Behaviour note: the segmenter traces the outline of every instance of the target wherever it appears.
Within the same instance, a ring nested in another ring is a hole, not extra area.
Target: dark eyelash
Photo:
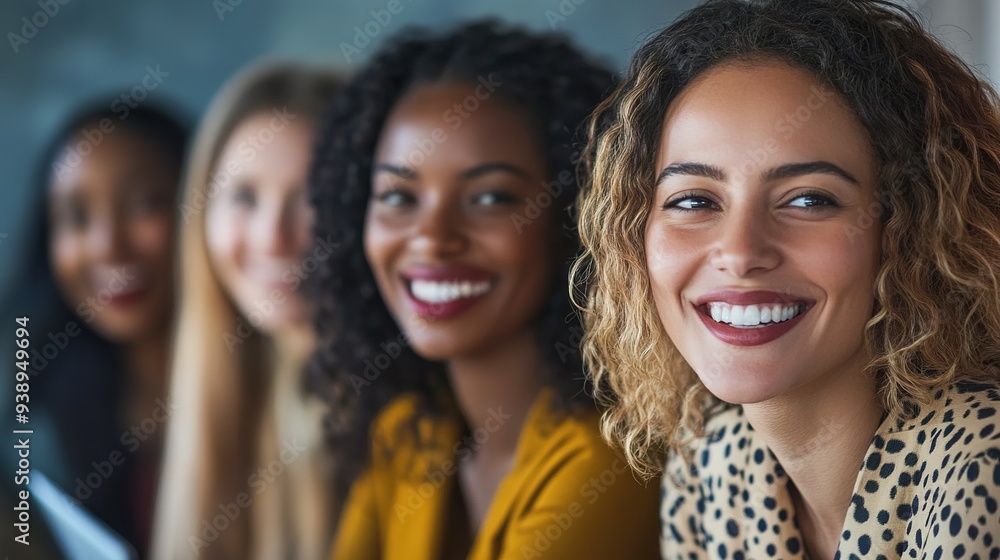
[[[807,192],[797,193],[789,202],[800,198],[807,197],[818,199],[824,202],[823,204],[818,204],[805,206],[804,209],[834,208],[839,208],[840,206],[838,201],[828,194],[818,191],[805,191]]]
[[[498,203],[509,204],[518,202],[518,198],[512,194],[507,192],[501,191],[487,191],[489,192],[484,192],[476,196],[478,198],[489,195],[494,197]]]
[[[676,205],[687,199],[696,198],[706,201],[710,204],[714,205],[715,203],[712,199],[697,191],[687,191],[678,194],[663,203],[661,210],[674,209],[680,211],[688,212],[700,210],[702,208],[696,208],[692,209],[680,207]]]

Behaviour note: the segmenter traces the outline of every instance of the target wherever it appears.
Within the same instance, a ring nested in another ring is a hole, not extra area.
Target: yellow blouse
[[[534,402],[520,436],[513,466],[497,490],[486,517],[470,548],[469,560],[582,559],[658,559],[657,480],[639,484],[629,467],[600,438],[597,411],[569,416],[556,413],[550,406],[552,393],[545,389]],[[413,445],[400,429],[412,420],[415,410],[415,399],[403,396],[392,403],[375,419],[372,465],[352,486],[334,545],[333,560],[431,560],[440,558],[449,537],[450,504],[459,490],[455,476],[462,461],[468,459],[476,445],[504,420],[503,410],[492,411],[492,421],[462,439],[462,422],[456,416],[447,420],[423,420],[417,425],[420,439],[434,444]]]
[[[1000,419],[1000,392],[995,384],[963,382],[939,391],[930,405],[920,407],[912,420],[887,416],[871,442],[857,477],[837,554],[839,559],[938,558],[1000,558]],[[694,443],[691,465],[672,455],[663,480],[662,524],[662,559],[803,559],[805,552],[789,488],[791,481],[742,413],[742,407],[733,406],[707,420],[705,436]],[[827,428],[832,432],[852,428],[831,422]],[[820,438],[813,445],[824,445]]]

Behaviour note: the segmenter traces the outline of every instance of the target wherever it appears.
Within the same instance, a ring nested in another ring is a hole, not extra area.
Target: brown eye
[[[509,193],[502,191],[488,191],[475,196],[473,202],[477,204],[493,206],[491,205],[512,204],[517,202],[517,198]]]
[[[416,199],[411,194],[399,189],[393,189],[382,192],[375,196],[375,200],[379,203],[387,206],[398,207],[414,203]]]
[[[246,185],[240,185],[233,189],[230,200],[235,205],[248,208],[252,208],[256,206],[257,199],[255,191]]]

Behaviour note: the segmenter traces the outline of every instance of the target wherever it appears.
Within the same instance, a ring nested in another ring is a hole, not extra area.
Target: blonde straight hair
[[[326,556],[335,521],[338,499],[331,495],[331,459],[322,440],[320,401],[305,394],[304,371],[311,346],[282,344],[254,328],[223,289],[211,265],[205,238],[206,207],[220,193],[211,176],[222,148],[237,125],[258,112],[286,111],[314,124],[343,82],[334,72],[273,63],[248,69],[229,82],[213,101],[197,133],[187,169],[181,215],[179,249],[179,309],[174,334],[169,397],[172,407],[157,501],[151,557],[158,560],[201,558],[279,559],[294,554],[294,558],[311,559]]]

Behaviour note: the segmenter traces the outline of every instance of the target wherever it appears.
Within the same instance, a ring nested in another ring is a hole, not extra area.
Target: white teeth
[[[734,326],[749,327],[786,321],[798,315],[804,311],[804,305],[800,304],[746,305],[733,305],[723,302],[708,302],[708,308],[712,319],[717,322],[730,324]]]
[[[467,281],[460,282],[456,281],[448,282],[441,282],[425,280],[412,280],[410,288],[414,297],[428,303],[446,303],[463,298],[475,297],[484,294],[490,290],[492,286],[490,281],[471,282]]]
[[[735,324],[742,324],[744,316],[744,307],[740,305],[735,305],[731,307],[730,318],[730,323]]]
[[[759,322],[764,323],[770,322],[771,318],[771,307],[763,306],[760,311],[760,315]]]

